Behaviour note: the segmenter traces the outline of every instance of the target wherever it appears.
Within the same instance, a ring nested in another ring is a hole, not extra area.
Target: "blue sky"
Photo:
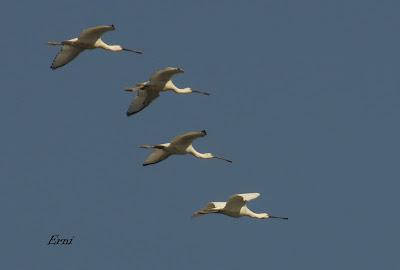
[[[398,215],[399,103],[399,3],[395,1],[242,1],[72,1],[5,1],[0,11],[2,27],[0,120],[2,124],[0,166],[0,209],[2,213],[0,250],[2,257],[0,265],[10,269],[244,269],[250,268],[293,269],[399,269],[398,248],[400,219]],[[74,37],[85,27],[114,23],[116,31],[105,34],[104,41],[144,50],[144,55],[95,51],[85,52],[67,66],[53,72],[49,67],[58,49],[45,45],[48,40],[60,40]],[[187,72],[174,78],[177,85],[211,92],[212,96],[164,94],[149,107],[129,119],[124,114],[131,98],[124,88],[147,79],[152,72],[166,66],[180,66]],[[154,166],[141,167],[148,152],[136,146],[145,143],[162,143],[183,132],[206,129],[209,135],[194,142],[198,150],[222,155],[233,160],[232,164],[216,160],[198,160],[190,156],[174,157]],[[233,193],[260,192],[261,196],[250,204],[252,210],[290,217],[288,221],[239,219],[213,215],[191,220],[191,213],[211,200],[224,200]],[[52,234],[75,237],[70,247],[51,247],[46,245]]]

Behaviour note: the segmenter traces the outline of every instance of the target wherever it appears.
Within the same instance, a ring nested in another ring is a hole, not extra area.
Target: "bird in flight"
[[[160,162],[165,159],[172,155],[179,155],[190,154],[198,158],[205,159],[220,159],[231,163],[232,161],[224,158],[216,156],[211,153],[200,153],[196,151],[192,145],[192,143],[195,139],[206,136],[207,134],[205,130],[201,131],[194,131],[185,133],[174,138],[172,140],[170,143],[159,144],[155,145],[141,145],[138,147],[145,148],[155,149],[145,161],[144,160],[143,166],[154,164]]]
[[[237,194],[233,195],[229,198],[227,202],[210,202],[203,208],[197,211],[192,216],[195,217],[207,214],[214,213],[223,214],[228,216],[237,218],[245,216],[260,219],[274,218],[285,219],[289,219],[285,217],[280,217],[271,215],[267,213],[256,213],[251,210],[247,207],[246,203],[260,196],[260,193],[245,193],[241,194]]]
[[[131,92],[137,92],[135,97],[130,104],[126,114],[129,116],[139,112],[145,108],[154,100],[158,97],[161,91],[172,91],[179,94],[187,94],[194,93],[206,95],[210,95],[209,93],[193,90],[190,88],[179,88],[175,86],[171,79],[175,74],[184,73],[184,70],[180,68],[167,67],[157,71],[151,76],[149,80],[138,84],[134,87],[128,88],[124,91]]]
[[[122,51],[126,51],[133,52],[139,54],[143,53],[140,51],[125,48],[119,45],[109,45],[104,42],[100,37],[106,32],[115,30],[114,25],[104,25],[102,26],[97,26],[85,29],[80,33],[78,37],[72,39],[59,42],[57,41],[52,41],[48,42],[49,45],[62,46],[61,49],[52,62],[51,69],[56,69],[65,65],[71,61],[79,55],[83,51],[87,49],[93,49],[100,48],[109,51],[117,52]]]

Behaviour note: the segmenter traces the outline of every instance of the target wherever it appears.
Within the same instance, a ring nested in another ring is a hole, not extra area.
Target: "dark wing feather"
[[[59,52],[54,59],[51,66],[51,69],[56,69],[65,65],[70,62],[80,54],[83,50],[79,48],[73,46],[67,45],[63,45],[60,50]]]
[[[129,106],[129,107],[127,111],[127,116],[130,116],[139,112],[148,106],[155,99],[159,96],[159,92],[158,91],[144,90],[137,90],[137,94]]]

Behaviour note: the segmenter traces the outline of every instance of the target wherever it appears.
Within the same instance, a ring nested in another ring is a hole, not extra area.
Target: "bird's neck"
[[[104,42],[100,39],[98,39],[95,46],[101,48],[105,50],[116,52],[118,51],[122,51],[122,47],[119,45],[109,45]]]
[[[260,219],[264,219],[268,218],[268,214],[264,213],[253,213],[256,215],[253,217]]]
[[[256,213],[252,211],[246,207],[245,208],[245,215],[249,216],[250,217],[260,219],[264,219],[268,217],[269,216],[265,213]]]
[[[103,49],[115,52],[118,52],[123,50],[121,46],[119,45],[107,45],[107,43],[105,48],[103,48]]]
[[[176,93],[183,94],[190,93],[192,92],[191,88],[179,88],[176,86],[174,84],[170,79],[165,85],[164,88],[165,91],[169,91],[167,90],[174,91]]]
[[[198,158],[207,159],[213,158],[213,155],[210,153],[201,153],[194,149],[193,146],[190,145],[187,149],[188,152],[194,156]]]

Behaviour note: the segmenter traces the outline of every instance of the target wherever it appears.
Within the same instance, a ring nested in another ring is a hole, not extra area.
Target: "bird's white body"
[[[114,25],[106,25],[104,26],[99,26],[88,28],[84,30],[80,33],[79,37],[67,40],[60,42],[48,42],[49,45],[56,45],[62,46],[61,50],[54,59],[51,68],[56,69],[65,65],[71,61],[81,53],[85,50],[90,50],[99,48],[105,50],[114,52],[125,51],[129,51],[141,54],[142,52],[134,50],[124,48],[119,45],[110,45],[105,43],[100,37],[106,32],[115,30]]]
[[[273,218],[288,219],[284,217],[279,217],[270,215],[266,213],[256,213],[251,210],[247,207],[246,202],[250,201],[260,196],[260,193],[244,193],[242,194],[236,194],[231,196],[227,202],[208,202],[207,206],[194,213],[193,216],[198,216],[212,213],[216,213],[223,214],[228,216],[237,218],[245,216],[260,219]]]
[[[190,154],[198,158],[205,159],[210,159],[214,158],[224,160],[229,162],[233,162],[224,158],[215,156],[211,153],[200,153],[193,147],[192,143],[196,138],[203,137],[207,135],[205,130],[198,132],[189,132],[176,137],[169,143],[160,144],[154,145],[142,145],[139,147],[146,148],[151,148],[155,149],[145,161],[142,166],[145,166],[157,163],[167,158],[172,155],[179,155]]]
[[[134,87],[125,89],[125,91],[132,92],[137,92],[135,97],[131,103],[127,111],[127,116],[129,116],[139,112],[145,108],[151,103],[159,96],[160,92],[164,92],[171,91],[180,94],[184,94],[197,93],[205,95],[209,95],[208,93],[197,91],[190,88],[179,88],[173,83],[171,79],[175,74],[184,73],[184,72],[181,68],[166,67],[156,72],[151,76],[149,80],[138,84]]]

